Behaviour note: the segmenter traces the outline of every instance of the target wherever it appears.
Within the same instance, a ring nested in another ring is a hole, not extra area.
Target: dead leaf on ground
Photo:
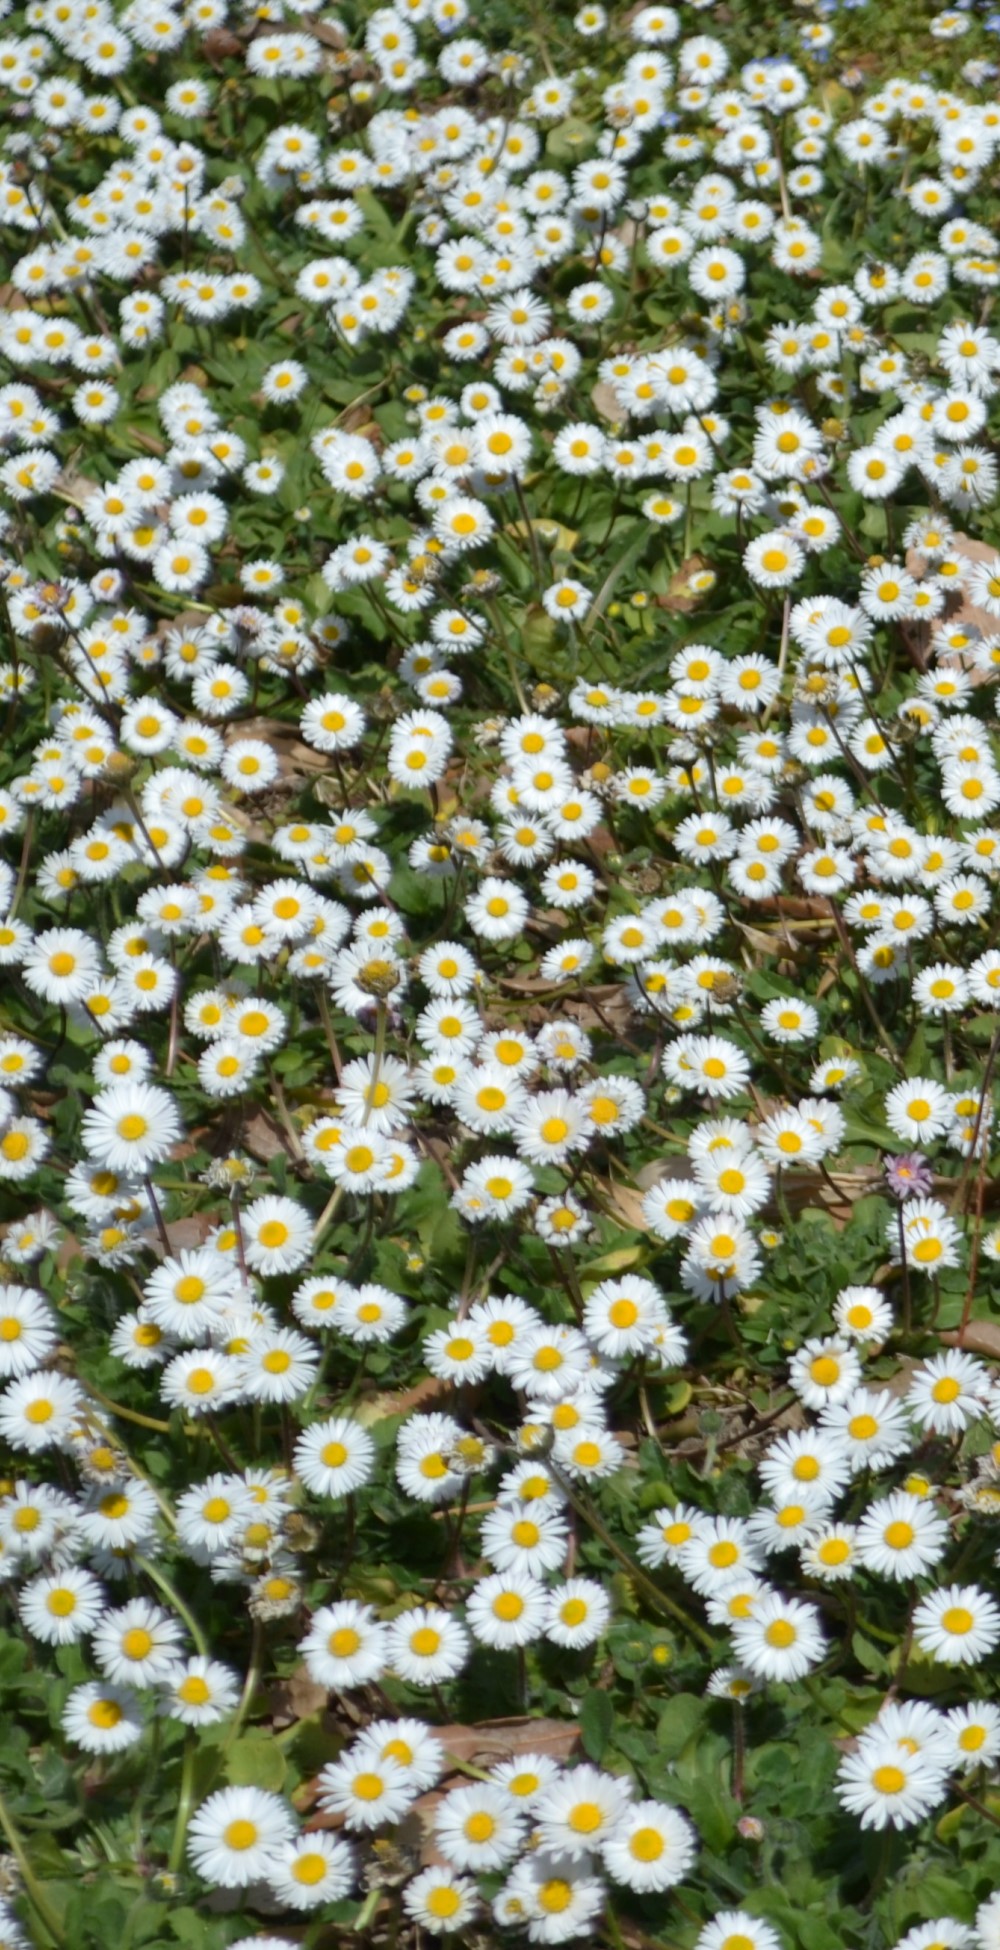
[[[171,1251],[175,1253],[183,1249],[195,1249],[204,1244],[215,1224],[215,1219],[207,1212],[198,1212],[185,1217],[166,1222],[165,1228],[170,1244]]]
[[[667,592],[654,598],[657,607],[678,614],[688,613],[698,606],[702,596],[689,588],[691,577],[711,566],[707,557],[698,554],[693,554],[684,561],[671,577]]]
[[[340,23],[329,18],[324,19],[313,15],[303,16],[310,33],[324,46],[338,51],[343,50],[346,45],[345,31]]]
[[[615,424],[625,419],[625,412],[620,399],[613,385],[606,381],[599,381],[591,391],[591,401],[599,415],[604,419]]]
[[[268,1702],[273,1727],[280,1729],[310,1718],[326,1708],[328,1697],[327,1689],[312,1679],[303,1663],[289,1677],[276,1681],[268,1691]]]
[[[354,1412],[356,1419],[366,1426],[390,1416],[398,1414],[406,1414],[415,1409],[425,1407],[449,1393],[450,1384],[429,1375],[409,1389],[392,1392],[384,1392],[368,1397],[356,1406]]]
[[[281,1153],[291,1157],[291,1148],[287,1139],[263,1112],[258,1112],[243,1125],[242,1138],[243,1147],[260,1162],[267,1163]]]
[[[256,739],[268,745],[277,756],[281,779],[288,782],[307,779],[326,769],[327,760],[325,756],[300,740],[295,726],[273,718],[260,717],[231,726],[226,734],[226,743],[236,740]]]
[[[966,599],[964,595],[956,590],[956,596],[947,603],[944,619],[949,629],[960,627],[969,631],[975,639],[996,634],[996,619],[988,611]],[[904,621],[901,626],[903,639],[912,662],[921,670],[927,669],[931,637],[929,625]],[[952,554],[975,565],[996,560],[997,551],[995,545],[958,533],[953,536]],[[966,669],[972,687],[992,681],[992,672],[970,668],[959,654],[947,654],[935,660],[944,667]],[[917,550],[909,549],[904,560],[908,572],[915,575],[926,573],[927,563]]]
[[[225,60],[233,58],[243,59],[245,51],[243,42],[227,28],[213,27],[202,37],[201,50],[209,64],[218,71]]]
[[[524,1753],[539,1753],[560,1761],[570,1758],[580,1740],[579,1726],[573,1721],[519,1716],[471,1725],[447,1724],[435,1729],[436,1737],[441,1741],[447,1757],[466,1766],[477,1766],[485,1770],[503,1761]]]
[[[952,1330],[941,1332],[939,1338],[945,1345],[960,1348],[1000,1360],[1000,1322],[980,1320],[970,1320],[963,1332]]]
[[[632,1187],[601,1180],[601,1186],[606,1206],[610,1214],[622,1222],[628,1229],[644,1233],[651,1232],[650,1224],[644,1213],[642,1193]]]

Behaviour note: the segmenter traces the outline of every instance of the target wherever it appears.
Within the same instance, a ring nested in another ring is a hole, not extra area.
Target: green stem
[[[17,1863],[26,1894],[39,1919],[60,1950],[65,1950],[66,1942],[61,1926],[39,1884],[30,1862],[21,1836],[8,1810],[2,1795],[0,1795],[0,1828]]]
[[[171,1581],[161,1569],[145,1557],[137,1556],[135,1562],[157,1587],[186,1626],[200,1656],[206,1657],[210,1654],[207,1640],[184,1600],[180,1596]]]
[[[194,1775],[197,1750],[197,1742],[194,1730],[189,1728],[186,1733],[180,1786],[175,1823],[169,1858],[169,1868],[174,1874],[179,1871],[183,1862],[187,1830],[190,1818],[194,1793]]]
[[[562,1490],[577,1513],[591,1528],[654,1607],[673,1619],[688,1634],[707,1650],[714,1651],[714,1641],[709,1633],[666,1593],[661,1590],[638,1563],[613,1538],[602,1520],[588,1503],[580,1497],[567,1477],[549,1461],[548,1466],[556,1476]]]
[[[233,1721],[222,1747],[223,1756],[228,1753],[238,1738],[248,1715],[261,1674],[263,1659],[263,1630],[259,1620],[254,1620],[250,1662],[242,1692]]]

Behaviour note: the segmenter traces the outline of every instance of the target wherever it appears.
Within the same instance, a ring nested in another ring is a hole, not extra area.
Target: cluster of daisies
[[[997,71],[970,8],[931,16],[913,76],[832,70],[848,7],[779,8],[769,51],[703,0],[610,16],[598,3],[494,26],[462,0],[356,1],[334,18],[220,0],[0,0],[0,214],[10,276],[0,292],[0,1434],[14,1466],[0,1487],[0,1601],[50,1694],[65,1763],[111,1796],[136,1764],[170,1785],[170,1834],[115,1841],[164,1895],[231,1904],[262,1926],[232,1950],[290,1950],[272,1918],[443,1935],[495,1928],[540,1943],[622,1939],[619,1911],[692,1950],[789,1950],[761,1889],[722,1873],[682,1795],[614,1726],[551,1754],[530,1721],[612,1687],[620,1615],[668,1615],[688,1678],[730,1737],[740,1840],[758,1843],[752,1760],[777,1693],[825,1729],[837,1817],[849,1830],[935,1831],[948,1804],[979,1812],[1000,1752],[994,1520],[1000,1512],[1000,1391],[988,1318],[1000,1247],[990,1176],[1000,1035],[999,559],[988,540],[1000,483],[990,427],[1000,383],[1000,240],[987,220],[1000,143]],[[293,1678],[322,1700],[337,1752],[284,1792],[237,1778],[246,1729],[269,1741],[269,1686]],[[483,1686],[529,1728],[510,1759],[462,1770],[446,1733]],[[1000,1950],[1000,1901],[977,1892],[964,1913],[909,1928],[895,1950]],[[0,1942],[52,1917],[13,1813]],[[887,1683],[843,1729],[822,1688],[840,1667]],[[366,1578],[394,1525],[420,1555],[395,1579]],[[844,1275],[831,1211],[857,1257]]]

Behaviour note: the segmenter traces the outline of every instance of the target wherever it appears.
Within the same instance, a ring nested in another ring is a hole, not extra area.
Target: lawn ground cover
[[[627,8],[430,0],[311,13],[239,0],[0,0],[0,1950],[384,1950],[592,1943],[608,1950],[1000,1950],[1000,1134],[1000,559],[998,540],[1000,17],[987,6],[684,3]]]

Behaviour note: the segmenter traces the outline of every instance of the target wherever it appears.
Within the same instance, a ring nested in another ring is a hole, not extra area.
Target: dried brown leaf
[[[1000,1323],[980,1319],[969,1321],[963,1332],[956,1331],[943,1331],[938,1338],[946,1345],[959,1348],[1000,1360]]]

